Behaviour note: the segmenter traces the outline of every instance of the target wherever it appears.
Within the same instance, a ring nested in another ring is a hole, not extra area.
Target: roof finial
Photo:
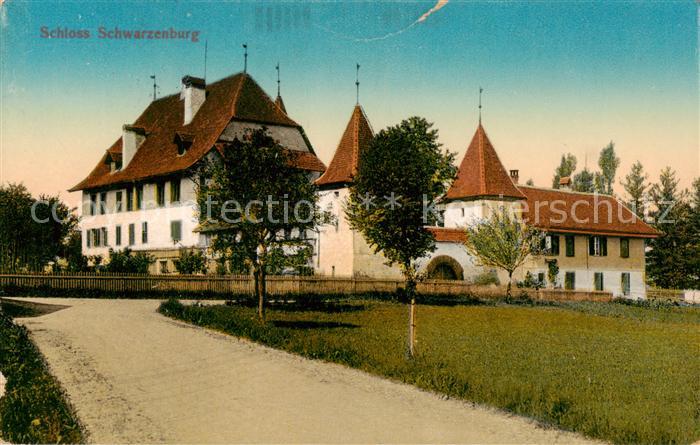
[[[359,73],[360,65],[358,62],[356,65],[356,83],[355,81],[356,87],[356,102],[359,106],[359,84],[360,86],[359,77]]]
[[[482,118],[481,112],[482,108],[482,98],[483,88],[481,87],[479,87],[479,103],[478,107],[479,111],[479,124],[481,124]]]
[[[207,52],[208,42],[209,41],[205,40],[204,55],[204,75],[203,77],[206,81],[207,63]]]
[[[156,99],[156,89],[157,91],[156,75],[154,74],[149,77],[152,79],[153,79],[153,101],[157,100]]]
[[[241,46],[244,48],[244,73],[247,73],[247,59],[248,55],[247,48],[248,47],[247,43],[245,43]]]
[[[280,94],[280,66],[278,61],[276,66],[277,76],[277,95],[279,98]]]

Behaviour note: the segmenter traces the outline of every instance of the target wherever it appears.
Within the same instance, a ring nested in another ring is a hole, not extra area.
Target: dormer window
[[[175,135],[174,142],[177,147],[177,152],[179,156],[184,155],[191,146],[195,137],[191,134],[178,132]]]
[[[112,153],[108,152],[106,157],[105,162],[110,168],[110,172],[113,173],[118,171],[122,169],[122,158],[121,153]]]

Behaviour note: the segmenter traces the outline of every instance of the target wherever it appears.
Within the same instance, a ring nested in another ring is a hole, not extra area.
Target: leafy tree
[[[644,218],[645,214],[645,196],[648,186],[646,182],[648,177],[641,163],[637,161],[632,166],[629,174],[625,175],[625,179],[622,184],[628,196],[627,203],[628,207],[640,218]]]
[[[63,245],[63,252],[61,256],[66,259],[66,269],[71,272],[83,272],[88,270],[88,257],[82,254],[82,232],[76,228],[73,228],[69,233]]]
[[[380,131],[367,149],[360,153],[358,170],[355,176],[345,214],[351,227],[361,233],[374,252],[383,254],[389,265],[398,265],[405,280],[405,298],[410,303],[408,351],[411,358],[415,351],[414,339],[416,286],[417,278],[416,261],[435,249],[435,238],[425,227],[424,205],[431,203],[446,192],[448,182],[454,178],[456,170],[453,164],[454,154],[443,152],[438,141],[438,132],[424,118],[411,117],[394,126]]]
[[[50,261],[56,261],[63,252],[67,237],[77,225],[78,219],[74,212],[56,196],[41,195],[37,198],[32,197],[24,185],[19,184],[0,185],[0,269],[12,271],[23,270],[42,270]]]
[[[129,248],[127,247],[120,251],[118,250],[109,249],[109,262],[105,265],[104,270],[110,273],[120,273],[143,274],[147,274],[150,266],[155,262],[155,258],[146,252],[134,252]]]
[[[526,181],[526,185],[529,186],[534,186],[535,184],[532,178],[530,178]]]
[[[173,260],[176,270],[181,274],[193,274],[200,273],[205,274],[207,271],[207,261],[205,255],[200,251],[196,251],[185,249],[180,249],[179,257]]]
[[[511,289],[512,285],[512,276],[515,270],[522,265],[530,255],[538,255],[541,251],[544,234],[540,231],[527,225],[505,207],[501,207],[493,212],[490,216],[471,225],[467,229],[467,237],[465,245],[469,253],[478,259],[482,265],[499,268],[507,272],[508,276],[507,291],[507,297],[512,297]]]
[[[547,262],[548,269],[547,273],[548,279],[552,286],[552,288],[556,288],[560,270],[556,259],[554,259]]]
[[[595,182],[595,175],[591,171],[586,168],[585,169],[573,176],[572,187],[573,191],[592,193],[596,191]]]
[[[560,179],[564,177],[571,177],[576,169],[577,164],[577,160],[575,156],[570,153],[562,155],[560,165],[556,168],[554,177],[553,178],[552,187],[556,189],[560,188]]]
[[[206,180],[200,182],[197,192],[197,199],[200,211],[199,219],[205,230],[216,234],[210,247],[233,269],[244,268],[253,271],[258,302],[258,319],[264,323],[265,313],[266,277],[268,273],[301,263],[307,264],[311,250],[305,235],[318,224],[324,223],[329,216],[318,208],[316,188],[306,171],[295,167],[295,153],[280,146],[268,133],[266,127],[248,132],[224,146],[220,157],[203,163],[197,174]]]
[[[620,164],[620,159],[616,156],[614,143],[611,141],[606,147],[601,150],[598,163],[600,170],[598,182],[596,190],[602,194],[613,195],[613,187],[617,170]]]

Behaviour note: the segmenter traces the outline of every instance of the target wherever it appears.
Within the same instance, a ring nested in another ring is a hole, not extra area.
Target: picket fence
[[[15,287],[25,289],[38,289],[42,288],[83,291],[101,291],[112,294],[151,293],[217,294],[222,295],[240,294],[254,295],[254,278],[248,275],[205,276],[199,275],[147,275],[125,274],[65,273],[54,274],[36,273],[23,273],[21,274],[0,274],[0,288]],[[334,294],[393,293],[403,287],[403,280],[393,279],[354,278],[319,276],[267,276],[266,291],[271,295],[308,294],[323,295]],[[445,280],[426,280],[418,283],[418,292],[427,295],[468,295],[481,298],[502,298],[505,294],[505,287],[473,285],[465,281]],[[613,297],[609,292],[588,292],[584,291],[517,289],[512,289],[515,295],[525,293],[533,299],[564,301],[569,300],[608,301]]]

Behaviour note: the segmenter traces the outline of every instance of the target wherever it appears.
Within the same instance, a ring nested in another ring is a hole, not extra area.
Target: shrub
[[[201,273],[205,274],[207,271],[207,261],[205,255],[200,251],[193,251],[186,249],[181,249],[179,258],[178,258],[173,261],[176,269],[180,274],[190,274]]]
[[[104,267],[105,271],[112,273],[124,273],[147,274],[150,265],[155,262],[155,259],[147,253],[143,252],[132,252],[130,248],[126,247],[121,251],[109,250],[109,263]]]
[[[492,270],[491,271],[485,272],[478,275],[473,279],[473,284],[478,285],[500,285],[500,281],[496,272]]]

